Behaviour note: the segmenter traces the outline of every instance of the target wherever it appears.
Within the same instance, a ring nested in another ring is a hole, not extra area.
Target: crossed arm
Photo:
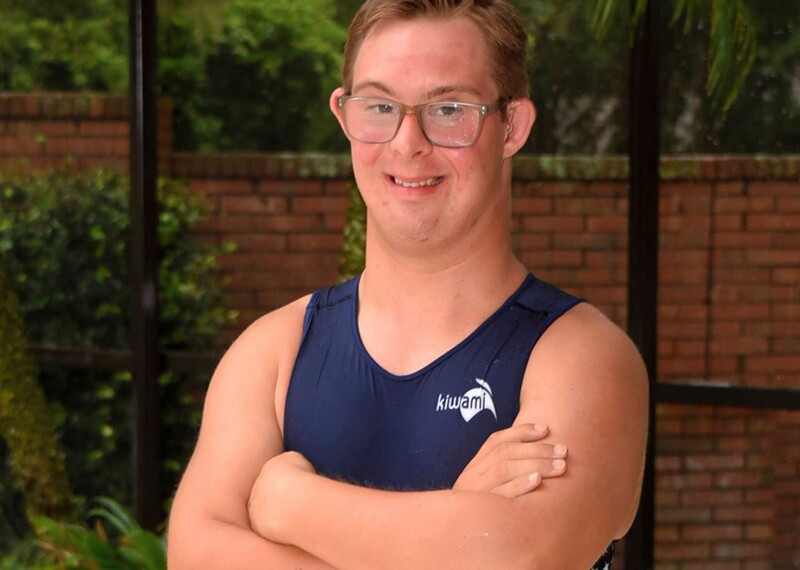
[[[278,384],[288,381],[293,357],[264,358],[264,340],[286,345],[295,340],[271,331],[288,330],[300,337],[290,308],[271,316],[245,333],[224,358],[209,391],[200,439],[173,506],[169,532],[170,568],[251,568],[274,567],[330,568],[457,567],[589,568],[610,541],[627,530],[637,505],[646,430],[647,388],[641,361],[625,336],[588,306],[579,306],[556,322],[537,345],[527,371],[521,399],[521,411],[514,428],[493,435],[462,474],[452,490],[402,493],[363,488],[318,476],[301,455],[283,452],[278,421],[281,405],[274,402],[275,386],[262,380],[275,377]],[[549,441],[569,441],[569,472],[552,462],[558,454],[552,445],[538,441],[548,433],[534,428],[533,421],[550,426]],[[545,477],[564,475],[557,481],[541,481]]]

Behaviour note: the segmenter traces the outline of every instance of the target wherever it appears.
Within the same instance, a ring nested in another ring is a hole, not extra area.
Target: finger
[[[543,480],[539,473],[529,473],[516,478],[501,485],[494,487],[490,492],[497,495],[512,499],[524,495],[533,491],[540,486]]]
[[[520,424],[492,433],[487,439],[482,449],[491,449],[506,443],[518,442],[533,442],[538,441],[548,436],[549,430],[546,425],[538,424]]]
[[[492,487],[504,484],[508,482],[533,473],[538,473],[544,478],[548,478],[559,477],[565,473],[567,468],[565,459],[536,459],[532,460],[523,460],[502,462],[493,466],[492,472],[486,474],[487,480]]]
[[[492,461],[509,460],[544,459],[565,459],[567,456],[567,447],[562,444],[554,444],[537,442],[533,443],[529,442],[507,442],[495,448],[491,453]]]

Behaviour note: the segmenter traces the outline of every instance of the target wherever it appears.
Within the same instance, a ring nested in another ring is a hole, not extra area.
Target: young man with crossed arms
[[[353,22],[345,52],[343,86],[332,93],[329,105],[350,140],[354,175],[368,209],[366,267],[360,278],[298,300],[259,319],[238,338],[220,363],[209,388],[197,447],[179,488],[171,514],[168,539],[170,569],[257,568],[523,568],[580,570],[609,567],[613,541],[626,533],[637,509],[645,449],[648,395],[645,369],[631,341],[595,308],[534,278],[515,257],[510,244],[511,159],[526,141],[535,118],[525,71],[526,35],[513,9],[503,0],[367,0]]]

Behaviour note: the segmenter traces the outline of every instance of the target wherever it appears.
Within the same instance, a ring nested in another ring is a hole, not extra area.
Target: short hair
[[[490,72],[498,87],[501,100],[529,96],[529,86],[526,62],[528,36],[516,9],[504,0],[366,0],[355,16],[349,28],[344,54],[342,71],[344,88],[347,93],[352,93],[354,67],[360,48],[368,34],[378,22],[390,20],[410,20],[418,18],[447,18],[466,17],[479,27],[487,44]]]

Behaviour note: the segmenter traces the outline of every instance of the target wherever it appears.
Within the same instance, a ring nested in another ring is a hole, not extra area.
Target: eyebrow
[[[468,85],[455,84],[453,85],[446,85],[440,86],[428,91],[424,100],[432,99],[444,95],[455,93],[468,93],[477,96],[481,95],[475,87]],[[383,92],[388,96],[395,97],[396,95],[395,91],[388,86],[380,82],[374,81],[366,81],[353,86],[353,92],[368,88],[373,88]]]

